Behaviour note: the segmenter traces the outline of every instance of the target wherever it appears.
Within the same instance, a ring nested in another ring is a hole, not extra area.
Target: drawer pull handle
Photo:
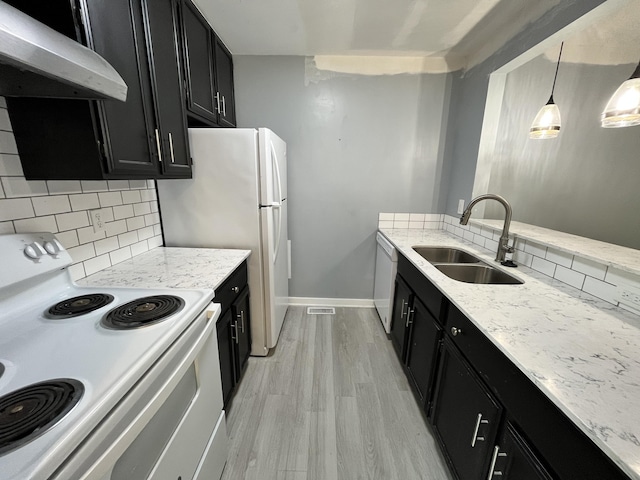
[[[451,334],[454,336],[458,336],[456,335],[462,334],[462,330],[459,328],[455,327],[451,327]]]
[[[231,334],[233,342],[234,340],[237,345],[239,343],[238,332],[238,326],[237,321],[235,321],[231,324],[232,332]]]
[[[241,309],[240,314],[237,315],[237,318],[241,320],[241,331],[244,335],[245,331],[245,326],[244,311],[242,310]]]
[[[408,308],[407,314],[406,325],[405,325],[407,329],[412,323],[413,323],[413,321],[412,317],[415,310],[416,309],[410,309]]]
[[[403,319],[405,314],[404,308],[405,306],[405,301],[406,300],[402,299],[401,310],[401,314],[400,319]]]
[[[494,475],[495,465],[497,460],[498,455],[500,448],[497,444],[494,448],[494,449],[490,466],[489,473],[487,480],[492,480],[492,479]],[[497,474],[501,475],[501,473],[497,472],[495,472]]]
[[[235,286],[230,289],[235,293],[238,293],[239,291],[239,287]]]
[[[476,441],[483,441],[486,439],[482,436],[478,436],[479,429],[481,424],[488,424],[489,422],[488,420],[484,420],[482,419],[482,415],[480,412],[477,417],[477,419],[471,443],[472,448],[474,448],[476,443]]]

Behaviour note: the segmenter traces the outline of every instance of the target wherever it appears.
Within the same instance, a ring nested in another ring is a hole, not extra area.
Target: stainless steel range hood
[[[126,101],[127,85],[115,69],[97,53],[48,27],[4,2],[0,1],[0,96],[22,96],[93,99],[111,99]]]

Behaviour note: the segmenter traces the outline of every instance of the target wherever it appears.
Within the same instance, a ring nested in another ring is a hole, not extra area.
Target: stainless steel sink
[[[446,247],[424,247],[416,246],[412,248],[415,251],[425,259],[431,263],[437,264],[438,263],[477,263],[481,261],[480,259],[471,254],[459,249]]]
[[[524,282],[500,270],[491,267],[487,265],[473,264],[437,264],[433,265],[444,274],[455,280],[468,283],[481,284],[523,284]]]

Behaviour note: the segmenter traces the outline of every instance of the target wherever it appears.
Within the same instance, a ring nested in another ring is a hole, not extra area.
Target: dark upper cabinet
[[[487,478],[491,452],[493,447],[502,413],[502,408],[486,389],[476,374],[457,351],[456,347],[447,338],[443,345],[440,364],[440,369],[432,419],[435,433],[439,438],[448,462],[460,480],[478,480]]]
[[[184,66],[185,85],[188,115],[204,121],[217,123],[218,108],[214,73],[215,69],[213,41],[214,36],[208,23],[193,4],[189,1],[181,1],[182,41],[182,51]]]
[[[113,65],[128,85],[127,102],[28,98],[7,98],[8,109],[26,179],[98,179],[176,177],[191,176],[183,115],[172,104],[183,106],[179,83],[177,55],[173,54],[175,75],[165,81],[178,81],[177,94],[164,86],[167,69],[164,63],[153,62],[150,39],[158,36],[151,31],[163,32],[164,37],[175,46],[171,20],[165,15],[162,24],[147,21],[158,19],[156,15],[148,17],[145,4],[137,0],[116,0],[108,2],[99,0],[51,0],[44,9],[41,2],[10,0],[12,5],[55,29],[93,49]],[[160,159],[173,158],[181,167],[162,168]],[[183,123],[181,134],[173,123]],[[164,2],[154,3],[154,11]],[[171,49],[162,62],[171,57]],[[161,76],[163,82],[155,82]]]
[[[232,56],[220,39],[216,35],[215,40],[215,50],[217,97],[220,103],[218,118],[218,124],[225,127],[236,127],[236,119],[234,94],[233,63]]]
[[[159,159],[163,175],[191,177],[191,163],[188,144],[187,129],[181,78],[178,45],[178,5],[175,0],[143,0],[147,27],[147,38],[149,49],[149,60],[152,67],[152,85],[156,109],[156,127],[154,135],[160,155]]]

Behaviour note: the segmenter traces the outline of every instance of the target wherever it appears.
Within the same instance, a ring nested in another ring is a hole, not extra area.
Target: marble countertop
[[[198,248],[158,247],[111,267],[79,280],[78,284],[88,286],[105,286],[145,288],[175,288],[180,289],[209,288],[215,290],[250,254],[250,250]]]
[[[640,317],[620,309],[567,285],[522,266],[516,269],[499,268],[524,281],[524,285],[483,285],[462,283],[447,277],[413,250],[413,245],[454,246],[472,252],[494,266],[493,253],[441,230],[383,229],[381,232],[433,283],[590,438],[631,478],[640,479]]]
[[[640,275],[640,250],[634,249],[570,234],[520,222],[512,221],[510,228],[510,235],[552,246],[556,249],[601,263],[621,270]],[[470,219],[469,224],[488,227],[498,231],[502,231],[504,220],[478,219]]]

